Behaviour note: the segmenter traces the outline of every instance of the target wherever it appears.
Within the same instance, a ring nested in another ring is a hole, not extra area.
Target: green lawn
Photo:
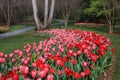
[[[41,40],[43,40],[47,38],[45,37],[41,37],[37,35],[38,36],[34,36],[33,33],[33,31],[29,31],[29,32],[24,33],[13,37],[1,40],[0,41],[0,51],[3,52],[7,53],[8,54],[12,52],[16,49],[23,49],[23,46],[28,43],[32,43],[31,44],[34,42],[38,42],[37,43]]]
[[[37,42],[37,43],[41,40],[43,40],[47,38],[48,37],[33,36],[33,31],[29,31],[29,32],[24,33],[17,36],[6,39],[0,40],[0,51],[2,51],[8,54],[8,53],[12,52],[16,49],[23,49],[23,47],[25,44],[30,43]],[[104,34],[105,36],[109,37],[112,42],[113,42],[113,46],[115,47],[116,52],[115,52],[117,60],[116,70],[114,78],[114,80],[120,80],[120,35],[118,36],[108,34],[105,32],[108,32],[108,28],[106,27],[107,28],[103,28],[97,27],[99,28],[93,27],[95,28],[89,27],[74,27],[68,26],[70,27],[66,27],[64,28],[71,29],[77,29],[89,31],[96,32],[100,34]],[[120,32],[120,28],[118,27],[114,29],[116,33]]]
[[[20,25],[13,25],[11,26],[10,26],[9,30],[6,32],[12,32],[18,30],[23,29],[27,27],[28,27],[30,26]]]

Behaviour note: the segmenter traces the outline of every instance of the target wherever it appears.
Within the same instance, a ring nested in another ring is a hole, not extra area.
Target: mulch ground
[[[116,65],[116,57],[114,53],[113,56],[112,56],[114,60],[113,65],[109,67],[106,71],[106,76],[107,74],[106,78],[102,73],[98,79],[99,80],[113,80],[115,71]]]

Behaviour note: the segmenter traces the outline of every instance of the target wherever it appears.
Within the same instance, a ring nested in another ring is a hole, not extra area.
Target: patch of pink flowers
[[[44,41],[40,41],[39,44],[38,44],[34,42],[33,43],[32,45],[28,43],[28,44],[25,45],[23,51],[19,49],[16,50],[8,55],[2,52],[0,52],[0,80],[18,80],[22,79],[29,80],[33,79],[34,80],[44,80],[42,79],[51,80],[58,80],[65,79],[63,80],[72,79],[80,79],[85,78],[85,80],[91,79],[90,75],[91,76],[94,76],[92,72],[92,74],[90,73],[96,69],[96,65],[100,64],[101,65],[102,64],[101,61],[104,61],[105,56],[109,56],[111,59],[111,53],[109,49],[109,47],[111,44],[110,40],[103,35],[95,34],[97,33],[83,31],[77,30],[72,30],[60,29],[62,30],[57,29],[53,29],[51,30],[47,30],[39,32],[40,33],[48,33],[55,36],[50,38],[50,39]],[[114,52],[113,49],[112,47],[112,52]],[[109,59],[108,57],[107,61]],[[104,63],[107,64],[107,63],[108,62]]]

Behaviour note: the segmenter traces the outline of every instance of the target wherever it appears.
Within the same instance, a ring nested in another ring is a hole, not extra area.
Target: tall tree
[[[97,17],[105,15],[105,12],[103,8],[103,5],[101,3],[103,2],[100,0],[90,0],[90,6],[89,4],[88,8],[87,8],[83,11],[90,16],[93,16],[97,18]]]
[[[52,0],[51,2],[50,13],[49,11],[48,8],[49,10],[49,5],[48,4],[49,0],[45,0],[44,14],[44,19],[43,23],[41,22],[38,15],[38,11],[37,4],[36,0],[32,0],[33,12],[36,25],[37,29],[38,30],[43,29],[47,29],[50,25],[51,24],[54,12],[55,2],[55,0]],[[48,18],[48,14],[49,12],[49,17]]]
[[[40,30],[40,26],[42,26],[42,25],[39,18],[38,13],[37,4],[36,0],[32,0],[33,12],[34,17],[36,25],[37,30]]]
[[[4,21],[7,26],[10,26],[11,22],[12,21],[16,21],[12,19],[16,19],[16,17],[20,16],[20,15],[25,13],[23,13],[24,11],[24,10],[22,6],[24,1],[25,0],[0,0],[0,10],[3,17]],[[19,11],[19,14],[18,13]],[[20,19],[19,18],[19,20],[20,20]]]
[[[0,0],[0,9],[3,14],[5,21],[7,26],[10,26],[11,20],[12,17],[14,12],[15,6],[14,4],[16,4],[16,1],[12,0],[11,1],[9,0]]]
[[[103,1],[103,5],[104,9],[106,12],[106,18],[109,25],[109,33],[113,34],[111,33],[113,33],[113,29],[115,17],[115,10],[116,4],[116,0],[101,0]]]
[[[79,4],[80,6],[80,3],[84,0],[58,0],[57,3],[57,7],[61,13],[63,17],[65,22],[65,26],[69,25],[68,24],[68,21],[71,15],[75,10],[75,8],[76,10]]]

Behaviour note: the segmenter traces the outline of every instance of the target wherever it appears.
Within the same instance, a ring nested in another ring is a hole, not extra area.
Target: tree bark
[[[113,28],[115,15],[115,12],[116,0],[107,0],[107,3],[106,0],[103,0],[103,6],[105,11],[107,11],[109,12],[105,13],[107,21],[109,25],[109,33],[112,34],[113,34]],[[106,2],[106,6],[105,4]]]
[[[112,34],[113,34],[113,25],[110,24],[109,26],[110,28],[109,29],[109,33]]]
[[[41,25],[40,20],[38,16],[38,12],[36,0],[32,0],[32,3],[33,7],[32,5],[33,9],[33,13],[36,25],[37,30],[40,30],[42,27],[42,23]]]
[[[44,12],[45,10],[44,17],[44,23],[46,24],[47,23],[48,15],[48,0],[45,0],[45,8]]]
[[[49,17],[48,21],[48,25],[51,24],[53,16],[55,4],[55,0],[52,0],[51,5]]]
[[[36,25],[37,29],[38,30],[43,29],[41,30],[46,29],[48,29],[52,21],[53,16],[54,12],[55,4],[55,0],[52,0],[50,9],[49,18],[48,15],[48,11],[49,13],[48,8],[48,0],[45,0],[45,4],[44,8],[45,6],[44,10],[45,8],[44,13],[44,19],[43,24],[41,23],[39,17],[38,16],[38,12],[36,0],[32,0],[33,12]]]
[[[68,22],[69,18],[67,17],[65,17],[64,21],[65,19],[65,27],[67,27],[68,26]]]

